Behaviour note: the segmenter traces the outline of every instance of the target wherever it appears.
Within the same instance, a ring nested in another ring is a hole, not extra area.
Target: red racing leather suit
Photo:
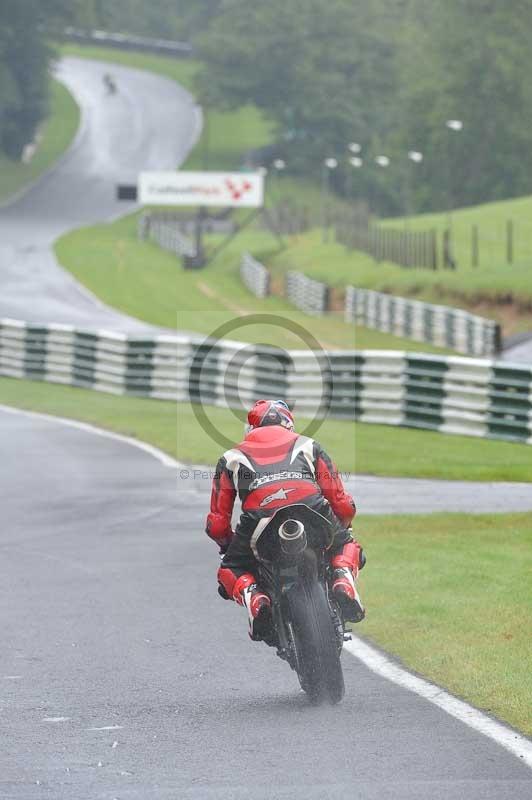
[[[207,517],[206,532],[224,551],[230,547],[217,577],[230,598],[235,583],[243,573],[253,572],[256,563],[249,545],[253,532],[262,519],[283,506],[303,502],[321,513],[334,512],[341,531],[331,551],[332,565],[358,569],[361,547],[352,538],[348,529],[356,513],[354,500],[345,490],[336,467],[322,447],[312,439],[292,432],[279,425],[254,428],[241,444],[226,452],[218,462],[213,482],[210,512]],[[235,534],[232,529],[232,514],[237,494],[242,504],[242,514]]]
[[[232,515],[237,493],[242,505],[241,527],[256,526],[260,519],[281,507],[302,501],[313,507],[322,506],[325,499],[342,525],[348,528],[356,512],[354,500],[345,490],[337,469],[327,454],[316,441],[289,431],[281,426],[276,425],[253,429],[241,444],[226,452],[218,462],[213,482],[210,512],[207,518],[206,533],[222,547],[227,547],[233,535]]]

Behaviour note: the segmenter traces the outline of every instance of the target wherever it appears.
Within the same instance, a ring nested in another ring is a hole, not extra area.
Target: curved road
[[[518,758],[418,696],[379,677],[348,653],[343,656],[347,690],[345,702],[336,709],[309,707],[292,672],[265,646],[248,642],[243,610],[218,598],[215,585],[216,553],[201,533],[206,497],[194,484],[176,484],[175,473],[135,447],[45,420],[0,411],[2,518],[0,542],[4,567],[0,613],[4,644],[0,657],[3,739],[0,797],[12,800],[126,800],[337,800],[355,797],[359,800],[528,800],[532,793],[532,773]]]
[[[80,226],[108,220],[134,209],[134,205],[116,201],[115,196],[117,183],[136,183],[138,173],[144,169],[172,169],[185,158],[201,131],[201,114],[190,95],[171,80],[143,71],[83,59],[65,58],[58,66],[58,76],[75,97],[82,112],[81,126],[74,144],[58,165],[14,202],[0,210],[0,316],[41,323],[64,323],[91,328],[104,327],[130,332],[148,331],[149,326],[104,306],[58,266],[52,251],[53,241],[64,232]],[[119,91],[113,97],[105,93],[102,76],[109,71],[115,76]]]
[[[139,172],[144,169],[171,169],[183,162],[199,135],[202,123],[201,112],[191,95],[172,81],[147,72],[97,61],[67,57],[58,64],[57,77],[66,85],[80,106],[82,117],[80,130],[73,145],[61,162],[12,204],[0,208],[0,316],[40,323],[64,323],[93,328],[102,327],[140,334],[154,328],[105,306],[58,266],[51,245],[57,237],[73,228],[111,219],[136,208],[133,204],[118,203],[115,198],[116,183],[135,183]],[[530,338],[511,345],[501,355],[505,361],[532,364],[532,333]],[[119,90],[113,97],[106,94],[102,78],[107,71],[115,76]]]
[[[532,365],[532,333],[522,335],[516,343],[514,343],[504,349],[501,355],[502,360],[514,363]]]
[[[10,800],[171,800],[318,800],[388,800],[459,800],[520,800],[532,796],[531,772],[515,756],[420,697],[380,677],[346,652],[344,660],[348,696],[338,709],[308,707],[289,668],[264,646],[248,643],[243,611],[217,597],[214,577],[218,558],[202,531],[208,480],[181,480],[150,455],[124,443],[39,418],[0,410],[1,549],[4,568],[0,609],[4,645],[0,652],[0,679],[3,749],[0,759],[0,797]],[[84,121],[76,143],[58,167],[0,215],[0,315],[42,322],[52,321],[136,331],[147,327],[100,305],[57,266],[50,250],[53,238],[72,227],[112,217],[129,209],[113,201],[116,181],[133,180],[141,167],[171,167],[183,157],[200,129],[192,98],[167,80],[114,66],[67,58],[60,75],[84,108]],[[356,478],[364,483],[362,512],[450,508],[478,510],[532,509],[531,487],[517,485],[476,486]],[[108,68],[116,75],[121,92],[115,97],[104,96],[101,77]]]

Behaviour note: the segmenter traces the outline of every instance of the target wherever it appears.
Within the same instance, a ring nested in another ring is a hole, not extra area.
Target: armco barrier
[[[330,290],[327,285],[309,278],[302,273],[293,271],[289,271],[286,275],[285,288],[285,293],[286,299],[298,308],[309,315],[320,316],[328,312],[329,306],[329,300]]]
[[[249,253],[243,253],[240,270],[241,279],[250,292],[260,298],[266,298],[270,293],[270,273],[268,269],[255,259]]]
[[[139,238],[155,241],[160,247],[174,254],[179,257],[194,257],[196,254],[196,248],[194,243],[185,235],[180,230],[173,220],[167,218],[163,215],[158,216],[146,214],[139,218],[138,228]]]
[[[193,51],[192,44],[176,41],[144,37],[127,34],[116,33],[98,30],[86,30],[69,27],[62,32],[65,39],[82,44],[110,47],[120,49],[147,52],[178,57],[190,57]]]
[[[193,237],[197,234],[198,222],[198,215],[163,211],[156,211],[150,210],[143,213],[139,219],[139,238],[147,238],[151,227],[161,223],[172,226],[181,234],[186,237]],[[203,215],[201,219],[202,234],[212,234],[231,235],[237,232],[237,225],[233,219],[207,216]]]
[[[346,287],[345,320],[367,327],[422,342],[448,348],[467,355],[492,357],[501,351],[501,330],[499,324],[494,321],[471,314],[463,310],[441,305],[436,305],[364,289]]]
[[[199,336],[164,335],[142,338],[100,331],[92,332],[61,325],[37,326],[10,320],[0,320],[0,375],[36,379],[119,394],[127,394],[240,408],[261,397],[283,397],[304,417],[326,417],[419,428],[532,443],[532,368],[487,360],[423,355],[390,351],[287,352],[274,347],[256,346],[235,342],[214,342]]]

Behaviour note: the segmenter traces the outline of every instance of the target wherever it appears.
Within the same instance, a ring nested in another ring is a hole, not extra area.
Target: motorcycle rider
[[[361,546],[351,535],[350,526],[356,512],[354,500],[346,492],[336,467],[321,446],[315,440],[294,433],[294,418],[287,404],[281,400],[261,400],[256,402],[249,412],[245,438],[243,442],[223,455],[218,462],[213,481],[210,511],[207,518],[206,533],[219,545],[223,558],[218,574],[220,596],[233,600],[247,609],[252,640],[272,642],[271,598],[257,586],[256,571],[257,563],[251,548],[251,539],[262,519],[270,517],[280,508],[300,501],[327,517],[334,526],[335,538],[329,553],[333,574],[332,591],[346,619],[357,623],[365,617],[365,611],[355,584],[358,572],[366,562]],[[238,493],[242,506],[242,515],[234,533],[231,526],[233,507]]]
[[[109,73],[105,73],[102,78],[104,86],[108,95],[113,95],[117,93],[117,85],[115,80],[113,76]]]

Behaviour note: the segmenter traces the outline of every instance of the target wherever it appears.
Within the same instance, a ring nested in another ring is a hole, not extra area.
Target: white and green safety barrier
[[[200,336],[166,335],[143,337],[100,331],[86,331],[63,325],[39,326],[12,320],[0,320],[0,375],[53,382],[122,395],[131,395],[236,408],[249,405],[259,397],[284,397],[302,417],[333,418],[435,430],[444,432],[532,443],[532,368],[493,360],[438,356],[391,351],[286,351],[280,348],[234,342],[209,340]]]
[[[501,330],[498,323],[457,308],[418,301],[369,290],[350,286],[346,289],[345,312],[345,321],[395,335],[446,348],[469,355],[491,357],[497,355],[501,349]]]
[[[240,269],[240,275],[243,282],[251,293],[260,298],[266,298],[270,293],[270,271],[248,253],[243,253]]]
[[[290,271],[286,273],[285,286],[285,295],[286,299],[303,312],[315,316],[321,316],[325,314],[329,311],[330,296],[330,288],[325,284],[310,278],[300,272]]]

